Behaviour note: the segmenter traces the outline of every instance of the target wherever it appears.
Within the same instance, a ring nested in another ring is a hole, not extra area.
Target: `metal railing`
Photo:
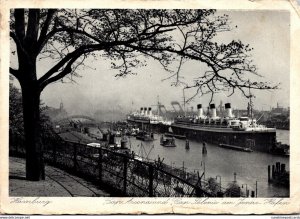
[[[136,160],[131,154],[122,153],[103,147],[91,147],[81,143],[62,140],[44,144],[44,160],[50,164],[66,170],[84,178],[89,179],[108,191],[113,196],[149,197],[208,197],[215,196],[207,190],[202,182],[190,183],[195,181],[185,179],[169,172],[152,162]],[[20,146],[16,147],[13,140],[10,143],[10,152],[12,156],[16,151],[17,147],[19,155],[24,155],[25,150],[20,150]],[[21,142],[15,142],[19,144]]]
[[[106,148],[87,147],[89,146],[75,142],[66,142],[63,146],[57,147],[53,151],[54,147],[46,149],[44,154],[45,160],[46,160],[73,170],[74,171],[95,179],[101,184],[103,184],[107,186],[117,194],[125,196],[150,197],[202,197],[213,196],[200,187],[192,184],[183,179],[160,168],[153,163],[146,162],[138,160],[129,154],[120,153]]]

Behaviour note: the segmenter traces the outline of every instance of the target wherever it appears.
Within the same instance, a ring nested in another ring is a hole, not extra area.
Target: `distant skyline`
[[[147,66],[137,69],[137,75],[130,75],[124,78],[115,78],[118,71],[110,68],[110,62],[99,58],[96,60],[89,59],[85,64],[87,67],[78,71],[82,77],[75,79],[77,83],[63,83],[59,82],[52,84],[43,91],[41,98],[46,105],[54,107],[58,107],[62,100],[67,111],[71,114],[83,113],[90,114],[98,110],[105,109],[112,109],[137,110],[141,107],[149,107],[157,104],[158,95],[162,104],[171,110],[170,101],[177,101],[182,103],[183,99],[182,87],[175,87],[170,85],[174,80],[163,80],[169,76],[156,61],[147,59]],[[254,107],[259,110],[263,109],[266,110],[276,106],[277,102],[284,107],[288,107],[290,103],[290,36],[290,22],[289,13],[285,11],[233,11],[217,10],[221,14],[228,14],[231,21],[232,31],[227,33],[221,33],[217,38],[218,42],[228,43],[232,40],[240,40],[254,48],[252,53],[254,62],[258,68],[258,73],[265,77],[256,80],[270,81],[275,84],[281,83],[279,90],[271,91],[255,91]],[[231,102],[233,108],[246,109],[248,100],[237,93],[227,98],[228,94],[220,93],[216,95],[213,102],[219,105],[221,99],[223,103]],[[204,69],[203,65],[189,62],[183,66],[182,75],[186,79],[195,77]],[[196,104],[201,103],[206,107],[209,102],[210,96],[197,97],[188,105],[189,109],[192,105],[196,110]],[[44,72],[50,67],[52,63],[43,61],[38,64],[38,72]],[[193,91],[186,91],[187,98],[193,94]],[[256,77],[250,74],[249,79],[257,79]],[[15,64],[13,58],[11,63]]]

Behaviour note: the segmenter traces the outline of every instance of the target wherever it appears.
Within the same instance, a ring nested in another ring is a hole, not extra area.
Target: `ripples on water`
[[[268,184],[267,180],[268,174],[267,170],[268,166],[279,162],[286,164],[286,169],[289,170],[289,158],[258,152],[254,152],[250,153],[221,148],[215,145],[207,144],[206,147],[208,152],[206,156],[202,156],[202,142],[190,141],[190,150],[185,150],[185,140],[176,139],[176,143],[177,147],[171,148],[161,146],[159,142],[160,135],[156,133],[154,142],[142,142],[132,137],[130,139],[131,149],[140,155],[146,156],[149,153],[148,157],[153,160],[159,158],[164,159],[164,163],[178,167],[185,167],[190,172],[199,171],[201,175],[203,173],[205,164],[205,174],[206,178],[219,176],[220,174],[221,178],[222,187],[227,187],[228,183],[232,182],[234,178],[234,171],[237,175],[237,182],[241,185],[246,183],[249,190],[255,190],[255,183],[258,182],[258,197],[289,196],[289,192],[286,188],[270,185]],[[289,131],[280,130],[278,136],[283,143],[289,143]],[[141,148],[141,142],[143,146]],[[219,182],[219,177],[217,181]],[[245,189],[245,184],[243,192]]]

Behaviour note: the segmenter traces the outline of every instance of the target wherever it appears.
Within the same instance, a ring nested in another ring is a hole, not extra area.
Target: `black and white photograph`
[[[180,9],[116,8],[61,8],[57,4],[57,8],[17,7],[9,10],[9,126],[8,151],[9,155],[8,196],[13,204],[26,202],[28,197],[39,197],[30,201],[43,205],[50,204],[43,197],[103,198],[111,204],[122,204],[122,198],[128,198],[126,204],[144,204],[139,198],[144,197],[148,200],[163,198],[204,202],[210,200],[257,200],[285,200],[291,197],[290,127],[291,33],[291,15],[289,10]]]

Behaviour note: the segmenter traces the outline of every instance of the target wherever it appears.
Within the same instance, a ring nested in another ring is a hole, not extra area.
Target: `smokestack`
[[[203,113],[202,104],[198,104],[197,107],[198,113],[198,117],[201,118],[203,117]]]
[[[231,104],[230,103],[226,103],[225,106],[226,113],[226,117],[231,117],[229,118],[233,117],[232,113]]]
[[[152,116],[152,110],[150,106],[148,109],[148,115],[151,116]]]
[[[143,109],[145,108],[141,107],[140,110],[140,114],[143,115],[144,115],[144,110]]]
[[[147,107],[144,107],[144,114],[146,117],[148,113],[147,112]]]
[[[211,118],[216,118],[217,116],[216,111],[215,104],[210,104],[210,110]]]

